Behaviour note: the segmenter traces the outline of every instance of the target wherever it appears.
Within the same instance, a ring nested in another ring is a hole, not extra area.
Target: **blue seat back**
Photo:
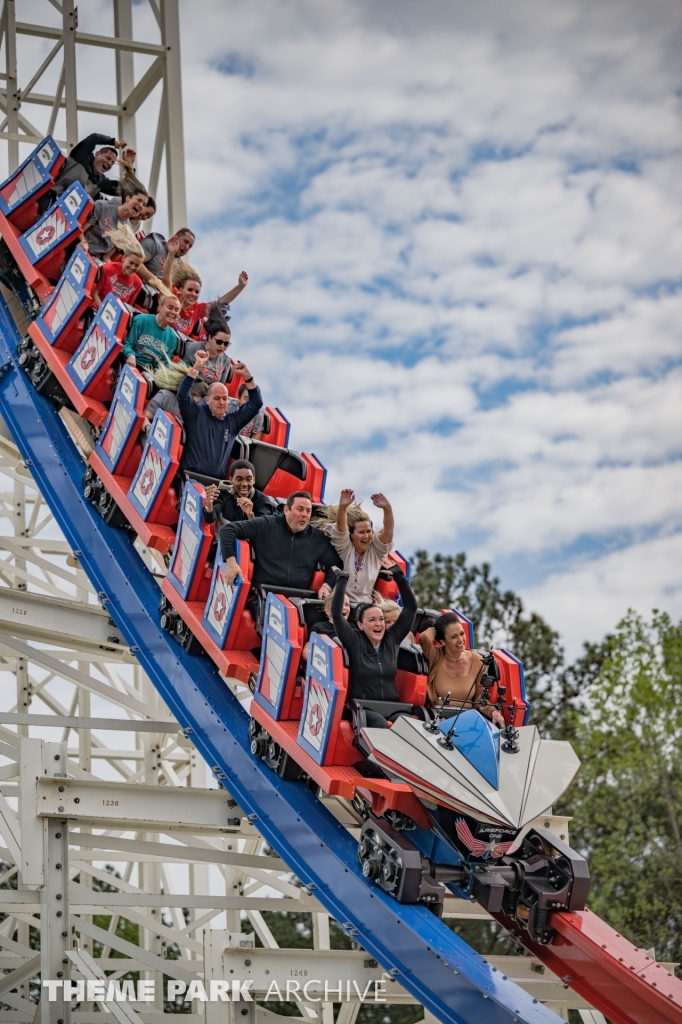
[[[297,739],[298,745],[320,765],[327,763],[327,755],[333,753],[346,695],[343,667],[343,656],[341,648],[328,637],[313,632],[310,636],[303,707]]]
[[[186,601],[190,599],[190,592],[197,572],[203,567],[211,540],[210,530],[203,522],[203,510],[206,494],[204,487],[196,481],[187,481],[184,487],[175,545],[172,552],[169,569],[166,578]]]
[[[52,262],[49,258],[67,245],[76,233],[80,233],[81,228],[94,204],[79,182],[75,182],[42,217],[39,221],[20,236],[19,242],[30,263],[39,270],[47,261]]]
[[[158,409],[151,425],[138,469],[132,481],[127,495],[131,503],[143,520],[148,521],[153,513],[157,502],[166,492],[174,477],[178,463],[178,450],[180,443],[181,428],[175,419],[166,412]]]
[[[130,314],[120,301],[112,294],[108,294],[105,298],[79,347],[67,364],[67,373],[79,391],[83,393],[94,383],[100,371],[105,365],[109,365],[122,349],[123,342]]]
[[[259,704],[276,720],[290,717],[289,712],[301,650],[299,639],[298,614],[295,608],[287,599],[273,593],[268,593],[264,615],[261,657],[258,678],[253,699]]]
[[[119,473],[139,432],[142,412],[147,396],[147,383],[137,370],[126,364],[121,372],[110,410],[99,441],[95,451],[106,468],[113,474]]]
[[[0,212],[12,221],[41,194],[51,187],[64,162],[64,155],[52,136],[48,135],[23,162],[0,186]]]
[[[44,338],[52,345],[58,345],[60,339],[72,330],[90,301],[97,274],[97,266],[87,252],[78,246],[73,253],[54,291],[35,322]]]

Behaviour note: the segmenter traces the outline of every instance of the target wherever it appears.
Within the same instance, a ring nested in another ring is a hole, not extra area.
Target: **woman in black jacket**
[[[411,630],[417,609],[417,599],[398,565],[391,567],[404,605],[396,623],[387,631],[382,610],[377,605],[359,604],[356,610],[356,629],[349,625],[342,613],[349,573],[337,571],[337,581],[332,597],[331,615],[337,635],[347,652],[349,660],[349,699],[354,700],[383,701],[401,703],[395,684],[399,648],[402,641]],[[382,714],[366,709],[365,714],[368,727],[387,728],[387,721]],[[414,707],[411,713],[423,716],[423,709]]]

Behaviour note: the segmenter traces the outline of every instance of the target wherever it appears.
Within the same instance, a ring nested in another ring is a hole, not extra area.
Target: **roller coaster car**
[[[27,336],[22,339],[19,348],[19,361],[38,391],[46,397],[68,406],[72,404],[63,385],[64,368],[70,357],[80,346],[87,328],[94,317],[95,311],[92,305],[92,294],[97,274],[97,266],[86,251],[79,246],[73,253],[54,291],[35,319],[29,326]]]
[[[290,429],[290,423],[278,407],[266,407],[264,415],[264,427],[262,436],[260,441],[283,448],[288,448]]]
[[[47,136],[0,187],[0,215],[21,232],[26,230],[37,220],[39,212],[39,199],[51,188],[65,161],[65,157],[52,136]]]
[[[90,457],[91,473],[85,482],[98,507],[110,524],[122,526],[127,522],[148,546],[166,555],[177,539],[172,528],[178,521],[178,501],[174,484],[182,449],[182,430],[173,416],[159,410],[151,426],[144,449],[136,442],[144,422],[143,412],[147,397],[146,383],[139,373],[126,365],[121,373],[99,444]],[[238,435],[234,443],[230,458],[249,458],[255,465],[257,487],[272,496],[306,487],[319,502],[323,493],[326,471],[313,454],[302,454]],[[95,388],[105,388],[110,379],[110,366],[120,351],[123,337],[117,322],[109,331],[111,342],[92,370]],[[93,401],[88,388],[88,396],[73,396],[74,407],[96,425],[103,421],[107,409]],[[109,301],[108,296],[81,346],[66,366],[63,374],[73,376],[72,368],[92,346],[89,339],[95,330],[101,331],[101,313]],[[274,430],[286,435],[288,424],[280,412],[273,410],[278,417]],[[61,354],[51,349],[46,355],[56,373]],[[73,381],[66,379],[63,388],[73,387]],[[248,646],[246,650],[258,645],[257,638]],[[111,297],[126,315],[124,307]]]
[[[260,646],[253,619],[245,607],[251,581],[252,563],[250,547],[246,542],[237,541],[237,558],[242,574],[229,586],[226,581],[225,564],[218,554],[212,567],[208,561],[213,539],[213,527],[202,521],[206,489],[194,480],[186,482],[183,492],[178,527],[167,575],[161,583],[162,597],[159,608],[162,628],[169,630],[177,641],[191,653],[206,652],[224,673],[245,682],[258,670],[258,659],[250,652]]]
[[[8,287],[12,288],[26,310],[29,318],[33,319],[39,310],[27,289],[27,285],[43,303],[48,299],[65,268],[70,250],[77,241],[94,204],[80,184],[76,181],[46,212],[40,219],[21,234],[18,228],[0,212],[0,233],[4,242],[0,249],[0,277]]]
[[[39,200],[52,186],[65,160],[54,139],[48,135],[10,177],[0,185],[0,234],[3,240],[0,246],[0,280],[15,292],[30,319],[37,314],[40,304],[50,295],[52,277],[45,273],[47,267],[38,265],[43,255],[53,256],[73,240],[72,224],[62,222],[63,214],[54,214],[53,219],[39,222],[40,227],[34,236],[32,229],[39,215]],[[22,237],[29,242],[28,252],[22,244]],[[85,217],[93,204],[88,199],[89,206],[85,212]]]
[[[170,568],[161,585],[163,596],[160,604],[161,624],[191,653],[207,653],[224,673],[249,683],[259,670],[259,659],[253,654],[261,648],[267,628],[267,621],[257,609],[264,610],[269,599],[267,587],[251,590],[252,556],[248,542],[237,541],[236,548],[241,574],[230,586],[226,579],[226,564],[217,553],[214,565],[209,564],[214,527],[203,522],[205,491],[201,483],[191,480],[185,484],[175,545],[170,558]],[[322,613],[322,602],[314,598],[323,580],[322,573],[315,572],[309,591],[291,591],[291,607],[297,617],[298,656],[307,636],[306,615]],[[245,603],[250,594],[249,609]]]
[[[42,332],[40,318],[29,326],[29,343],[33,348],[32,352],[27,345],[22,348],[20,360],[40,393],[70,407],[94,426],[99,427],[107,420],[116,385],[114,365],[121,353],[130,315],[127,309],[112,293],[105,298],[76,350],[70,355],[68,349],[50,345]]]
[[[525,698],[522,664],[505,650],[485,654],[484,698],[502,712],[506,725],[500,730],[477,710],[446,708],[426,722],[411,716],[412,706],[425,703],[426,663],[415,645],[401,647],[396,685],[401,704],[347,700],[348,678],[345,654],[339,643],[312,631],[304,686],[297,671],[304,635],[302,610],[281,594],[267,596],[259,674],[250,711],[252,750],[285,779],[309,778],[325,793],[348,798],[365,820],[357,850],[364,874],[402,902],[423,903],[440,914],[447,885],[461,898],[472,898],[526,930],[534,941],[548,943],[554,936],[547,916],[552,910],[584,910],[588,881],[586,862],[534,822],[567,790],[580,765],[569,743],[541,739],[536,728],[525,724],[530,708]],[[387,729],[367,728],[365,714],[367,709],[387,715],[402,712]]]
[[[176,537],[173,527],[178,520],[178,504],[177,495],[172,485],[176,476],[182,451],[180,426],[173,416],[159,409],[148,432],[144,446],[139,442],[140,432],[145,421],[143,412],[147,399],[147,383],[138,370],[126,365],[121,372],[112,404],[97,446],[89,457],[89,468],[84,477],[85,495],[97,508],[110,525],[121,526],[129,524],[147,546],[165,554],[174,546]]]
[[[313,503],[320,503],[323,499],[326,476],[326,469],[313,453],[299,453],[290,449],[239,435],[235,440],[231,456],[235,459],[247,459],[254,465],[256,478],[255,485],[257,489],[274,498],[285,496],[297,490],[306,490],[311,494]]]

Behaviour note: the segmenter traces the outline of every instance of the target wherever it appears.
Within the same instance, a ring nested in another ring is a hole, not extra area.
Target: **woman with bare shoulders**
[[[503,727],[505,723],[499,711],[491,706],[481,708],[478,703],[482,698],[483,689],[480,681],[486,668],[479,652],[467,649],[463,625],[455,613],[449,612],[440,616],[433,627],[428,628],[420,634],[419,643],[429,663],[428,688],[428,701],[431,707],[442,705],[443,701],[450,695],[450,706],[457,708],[470,708],[474,706],[497,726]]]

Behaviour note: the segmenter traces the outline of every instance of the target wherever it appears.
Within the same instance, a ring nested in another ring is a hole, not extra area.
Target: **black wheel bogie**
[[[430,863],[404,834],[404,830],[396,828],[384,819],[378,820],[370,817],[363,826],[358,845],[357,855],[364,876],[378,885],[385,891],[403,903],[424,904],[439,917],[442,912],[445,890],[444,885],[433,878],[430,872]]]
[[[293,758],[252,718],[249,727],[248,735],[250,740],[250,748],[253,755],[262,758],[270,769],[274,771],[280,778],[289,781],[295,781],[301,779],[304,775],[303,771]]]
[[[170,609],[171,610],[164,610],[161,615],[160,622],[161,628],[174,634],[175,632],[178,621],[178,615],[174,610]]]

